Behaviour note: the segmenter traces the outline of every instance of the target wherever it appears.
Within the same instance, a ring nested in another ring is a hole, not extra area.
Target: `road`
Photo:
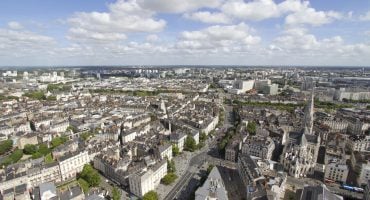
[[[224,109],[224,118],[223,127],[218,130],[215,138],[207,140],[205,147],[201,150],[193,157],[191,159],[185,173],[180,177],[180,179],[163,200],[172,200],[178,198],[181,192],[184,188],[199,170],[199,168],[204,162],[208,161],[215,164],[217,163],[223,165],[221,166],[235,167],[235,165],[229,163],[225,163],[225,160],[216,158],[211,156],[216,151],[218,157],[217,143],[219,138],[221,134],[225,133],[228,129],[233,126],[233,110],[232,106],[230,106],[223,104],[222,106]]]
[[[172,200],[176,198],[177,196],[183,189],[197,172],[199,167],[205,162],[205,159],[207,155],[207,148],[204,148],[204,150],[199,152],[198,153],[198,154],[191,158],[191,159],[185,173],[183,175],[180,179],[172,189],[167,195],[164,199],[165,200]]]

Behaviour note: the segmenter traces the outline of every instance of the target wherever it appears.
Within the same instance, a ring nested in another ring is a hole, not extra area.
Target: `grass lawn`
[[[54,161],[52,157],[51,153],[48,153],[45,157],[45,163],[53,163]]]

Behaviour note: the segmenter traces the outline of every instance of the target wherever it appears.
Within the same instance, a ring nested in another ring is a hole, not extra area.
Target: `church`
[[[302,129],[299,131],[288,132],[284,132],[282,143],[284,146],[283,152],[280,160],[284,168],[284,170],[288,172],[288,174],[296,178],[304,177],[308,174],[313,174],[315,167],[316,163],[321,140],[320,136],[315,134],[313,130],[314,98],[314,92],[312,91],[310,99],[306,107],[302,123]]]

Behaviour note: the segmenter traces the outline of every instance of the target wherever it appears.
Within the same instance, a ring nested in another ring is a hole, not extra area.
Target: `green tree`
[[[36,145],[31,144],[27,144],[24,146],[23,153],[27,155],[31,155],[37,152],[38,149]]]
[[[4,159],[2,160],[1,165],[2,166],[7,166],[14,163],[18,162],[23,156],[23,151],[20,149],[15,150],[12,154],[11,154]]]
[[[114,187],[112,191],[112,199],[115,200],[120,200],[121,196],[121,191],[116,187]]]
[[[98,173],[91,165],[87,164],[85,164],[83,168],[82,172],[81,172],[79,177],[85,180],[90,186],[94,187],[98,186],[101,180],[100,181],[100,177]]]
[[[192,152],[196,150],[197,147],[196,142],[194,138],[192,136],[188,135],[185,141],[184,147],[185,145],[185,150]]]
[[[256,122],[252,121],[250,122],[249,122],[247,126],[247,130],[250,135],[255,135],[256,133]]]
[[[205,141],[207,139],[207,135],[203,132],[201,132],[199,139],[201,141]]]
[[[167,171],[171,173],[172,173],[176,172],[176,168],[174,160],[167,160]]]
[[[177,145],[173,144],[175,145],[172,145],[172,152],[173,156],[176,156],[180,154],[180,151]]]
[[[38,152],[42,154],[42,155],[46,155],[50,153],[51,151],[46,144],[40,144],[38,150]]]
[[[148,192],[143,196],[143,200],[158,200],[159,198],[158,199],[158,194],[154,191],[150,191]]]
[[[6,140],[1,142],[0,143],[0,155],[1,155],[7,152],[12,149],[13,145],[13,144],[12,140]]]
[[[162,177],[162,183],[166,185],[170,185],[172,183],[178,178],[176,174],[172,173],[169,173],[165,175],[163,179]]]
[[[89,190],[89,186],[90,188],[88,181],[87,183],[84,179],[80,178],[79,177],[78,182],[80,186],[83,190],[84,193],[87,193]]]
[[[62,137],[57,137],[53,139],[52,138],[51,145],[52,143],[52,148],[54,148],[60,146],[60,145],[65,143],[68,139],[66,136],[60,136]]]

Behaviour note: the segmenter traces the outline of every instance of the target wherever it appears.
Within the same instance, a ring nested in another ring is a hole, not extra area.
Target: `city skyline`
[[[367,66],[370,62],[370,2],[363,0],[337,3],[333,0],[324,1],[274,0],[206,0],[202,1],[190,0],[186,1],[168,0],[146,0],[72,1],[59,1],[23,0],[9,1],[0,2],[0,66],[28,66],[133,65],[209,65],[270,66]]]

